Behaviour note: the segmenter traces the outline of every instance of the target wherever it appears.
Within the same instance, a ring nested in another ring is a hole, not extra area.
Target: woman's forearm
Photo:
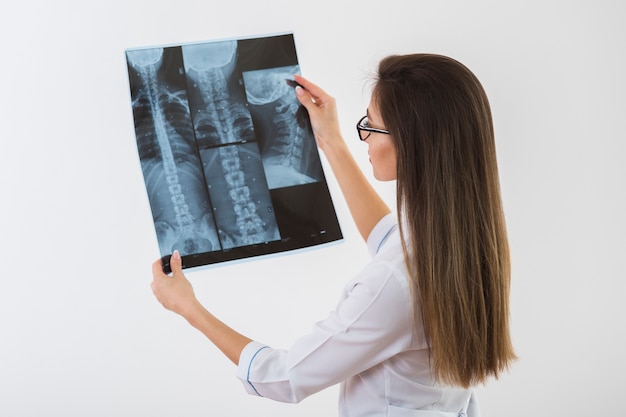
[[[243,348],[252,340],[235,331],[211,314],[196,298],[192,287],[182,271],[182,260],[178,251],[174,251],[170,261],[172,272],[171,276],[164,274],[160,260],[155,261],[152,266],[153,274],[152,290],[160,303],[167,309],[183,317],[194,327],[200,331],[226,355],[233,363],[238,364],[239,358]]]
[[[235,364],[237,365],[242,351],[246,345],[252,341],[252,340],[239,333],[221,321],[198,303],[193,311],[184,315],[185,319],[194,327],[202,333],[220,350]]]
[[[296,88],[296,94],[300,102],[308,111],[318,146],[322,150],[330,164],[334,174],[338,181],[356,225],[362,237],[366,240],[372,229],[384,215],[388,214],[390,210],[368,181],[352,156],[340,132],[337,115],[335,100],[322,89],[301,76],[295,76],[296,81],[301,85]]]
[[[363,239],[366,241],[371,231],[381,218],[390,213],[390,209],[375,190],[365,176],[352,155],[343,141],[344,140],[332,142],[337,146],[325,147],[324,152],[343,194],[355,223]]]

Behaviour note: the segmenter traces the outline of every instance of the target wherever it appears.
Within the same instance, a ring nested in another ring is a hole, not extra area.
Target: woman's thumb
[[[314,104],[312,97],[304,88],[300,86],[296,86],[295,90],[296,96],[299,102],[308,110],[310,110],[312,105]]]
[[[173,274],[174,275],[176,275],[182,272],[182,259],[180,254],[178,250],[174,250],[174,251],[170,259],[170,267]]]

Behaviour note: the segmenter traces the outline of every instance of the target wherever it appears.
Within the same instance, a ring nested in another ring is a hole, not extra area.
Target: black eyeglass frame
[[[358,134],[360,140],[363,141],[367,140],[370,136],[372,132],[374,132],[384,134],[390,134],[390,131],[383,129],[374,128],[366,126],[365,126],[361,123],[369,116],[365,115],[357,122],[356,127]],[[361,135],[361,131],[362,131],[370,132],[364,137]]]

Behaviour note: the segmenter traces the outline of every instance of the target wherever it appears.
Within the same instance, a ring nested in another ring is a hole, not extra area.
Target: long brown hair
[[[491,111],[484,89],[473,73],[458,61],[444,56],[428,54],[414,54],[388,57],[380,62],[373,94],[385,125],[394,138],[397,154],[397,203],[405,256],[409,270],[416,317],[421,317],[431,349],[433,375],[439,382],[466,387],[483,382],[490,376],[498,377],[515,358],[509,332],[510,257],[501,199]]]

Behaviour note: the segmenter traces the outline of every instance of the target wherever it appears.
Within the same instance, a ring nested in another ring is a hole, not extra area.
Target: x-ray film
[[[126,53],[137,147],[164,270],[169,270],[169,258],[175,249],[182,254],[184,268],[188,268],[310,247],[341,240],[342,235],[326,182],[308,115],[295,96],[293,75],[300,73],[293,34],[217,41],[169,46],[128,49]]]

